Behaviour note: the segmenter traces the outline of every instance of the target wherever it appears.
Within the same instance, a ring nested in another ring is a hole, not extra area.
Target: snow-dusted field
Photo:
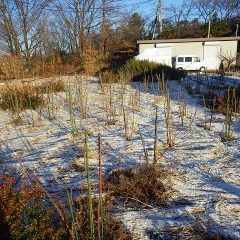
[[[158,148],[160,153],[159,162],[175,173],[172,178],[173,186],[176,191],[174,195],[175,202],[166,208],[155,208],[142,210],[119,208],[118,214],[128,229],[132,231],[137,239],[148,239],[146,232],[150,229],[158,231],[170,227],[195,225],[195,218],[200,218],[205,227],[240,240],[240,126],[239,119],[235,116],[232,128],[234,140],[227,142],[222,142],[220,137],[223,127],[224,118],[223,114],[213,113],[212,131],[206,130],[202,127],[205,116],[205,110],[202,103],[202,98],[195,95],[189,95],[180,82],[170,81],[171,98],[176,144],[170,148],[166,148],[166,134],[163,98],[155,94],[154,86],[149,86],[148,92],[143,84],[135,83],[126,86],[124,97],[124,105],[129,113],[129,125],[133,129],[132,140],[125,140],[124,135],[124,122],[121,105],[121,91],[123,87],[119,84],[113,84],[112,92],[114,96],[112,100],[116,115],[116,125],[107,125],[105,107],[108,100],[109,87],[105,85],[103,93],[97,81],[91,80],[86,83],[88,95],[89,117],[80,121],[79,111],[75,111],[78,127],[86,131],[89,135],[91,174],[93,179],[97,177],[97,142],[98,134],[101,133],[103,141],[104,172],[107,173],[112,170],[121,167],[137,167],[145,163],[144,152],[138,127],[139,126],[151,159],[153,156],[155,108],[156,103],[159,109],[158,130],[159,143]],[[12,172],[19,172],[24,175],[24,168],[29,169],[50,192],[57,192],[66,195],[66,189],[71,188],[77,192],[83,184],[85,173],[76,169],[73,164],[84,165],[83,150],[84,139],[81,135],[73,136],[71,129],[65,94],[58,92],[55,96],[57,111],[56,120],[48,121],[46,112],[42,113],[41,121],[38,113],[25,112],[23,115],[24,123],[15,126],[12,122],[13,118],[9,112],[0,110],[0,169],[1,173]],[[187,105],[187,113],[182,127],[179,115],[179,96]],[[133,113],[132,99],[140,95],[140,104]],[[28,118],[30,123],[33,114],[35,124],[26,123]],[[211,111],[207,110],[207,119],[210,119]]]

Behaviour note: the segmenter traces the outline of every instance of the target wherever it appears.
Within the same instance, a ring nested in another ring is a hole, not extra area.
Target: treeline
[[[211,37],[221,37],[240,36],[240,0],[186,0],[181,3],[173,5],[171,5],[164,9],[164,10],[166,16],[163,21],[163,31],[161,34],[158,31],[158,38],[160,34],[163,39],[180,38],[186,38]]]
[[[104,68],[108,68],[131,57],[136,50],[136,40],[144,37],[144,22],[142,18],[139,14],[127,14],[119,5],[117,0],[40,0],[36,1],[30,0],[0,0],[0,40],[1,52],[7,54],[0,62],[0,73],[4,78],[59,74],[72,74],[80,72],[85,72],[92,74],[99,71]]]
[[[73,74],[82,72],[93,74],[103,69],[115,69],[137,53],[137,39],[151,39],[154,22],[155,12],[142,16],[138,13],[129,13],[127,7],[121,4],[122,0],[5,0],[0,0],[0,50],[2,57],[0,63],[0,78],[13,78],[33,76],[43,76],[59,74]],[[240,20],[239,10],[240,0],[189,0],[178,5],[170,6],[164,9],[163,32],[157,34],[157,38],[176,38],[199,37],[207,37],[210,20],[211,24],[210,37],[227,36],[236,35],[236,27]],[[151,0],[148,4],[156,2]]]

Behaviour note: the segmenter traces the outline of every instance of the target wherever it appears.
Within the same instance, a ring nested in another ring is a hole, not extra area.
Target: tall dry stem
[[[141,133],[140,125],[138,125],[140,137],[141,137],[142,146],[144,151],[146,165],[148,168],[149,164],[149,160],[147,148],[146,148],[142,132]]]
[[[103,240],[104,238],[104,215],[103,198],[102,194],[103,184],[102,167],[102,141],[101,134],[99,134],[98,137],[98,149],[99,167],[99,171],[98,175],[99,179],[99,191],[98,208],[98,238],[99,240]]]
[[[225,118],[223,128],[223,134],[222,139],[223,141],[227,141],[231,140],[232,136],[231,130],[232,120],[232,108],[230,100],[231,100],[230,91],[230,87],[228,88],[227,103],[225,115]]]
[[[164,111],[166,130],[166,138],[167,144],[170,148],[171,147],[175,145],[175,136],[173,128],[173,117],[171,107],[171,103],[169,86],[164,81],[164,76],[162,79],[162,91],[164,98]]]
[[[89,219],[90,237],[91,240],[95,239],[94,238],[94,218],[93,213],[92,196],[91,180],[90,173],[89,158],[89,154],[88,141],[87,134],[85,134],[85,153],[86,171],[87,180],[88,190],[88,203]]]
[[[154,153],[153,162],[155,166],[157,162],[157,153],[158,137],[158,109],[156,105],[155,114],[155,130],[154,137],[155,135],[154,140]]]

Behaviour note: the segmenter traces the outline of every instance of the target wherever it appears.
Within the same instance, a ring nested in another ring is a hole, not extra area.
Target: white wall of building
[[[189,42],[185,42],[163,43],[152,44],[150,43],[145,43],[139,44],[139,53],[141,54],[149,48],[156,48],[157,53],[158,51],[162,49],[162,55],[163,55],[170,52],[169,47],[167,46],[171,46],[171,51],[172,57],[174,57],[178,55],[195,55],[197,56],[208,65],[208,69],[218,69],[220,65],[220,59],[219,55],[221,51],[223,53],[226,55],[232,56],[230,55],[236,56],[237,52],[237,45],[238,41],[237,40],[233,40],[231,41],[221,41]]]

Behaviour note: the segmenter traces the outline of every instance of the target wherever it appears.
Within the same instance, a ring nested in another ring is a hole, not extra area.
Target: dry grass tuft
[[[0,79],[2,80],[17,79],[21,77],[22,77],[23,71],[23,63],[21,57],[15,56],[5,56],[0,58]]]
[[[43,93],[60,92],[64,92],[65,90],[65,85],[63,81],[64,80],[58,79],[55,79],[51,80],[47,80],[43,83],[40,85],[36,87],[36,91],[38,91],[39,93]]]
[[[12,84],[7,84],[3,86],[0,92],[1,99],[0,106],[3,110],[9,110],[14,113],[27,109],[36,109],[44,103],[44,101],[40,93],[35,89],[34,85],[29,83],[27,84],[18,83],[14,83]]]
[[[117,74],[115,74],[111,71],[105,71],[101,73],[101,77],[100,79],[101,83],[111,83],[109,84],[115,83],[119,83],[119,78]]]
[[[152,207],[152,205],[157,205],[166,206],[168,203],[171,196],[172,190],[171,185],[169,179],[169,175],[167,171],[161,168],[150,166],[152,167],[143,167],[139,169],[118,169],[114,171],[107,176],[105,180],[105,184],[106,188],[110,195],[116,198],[119,198],[134,207],[135,206],[147,207]]]

